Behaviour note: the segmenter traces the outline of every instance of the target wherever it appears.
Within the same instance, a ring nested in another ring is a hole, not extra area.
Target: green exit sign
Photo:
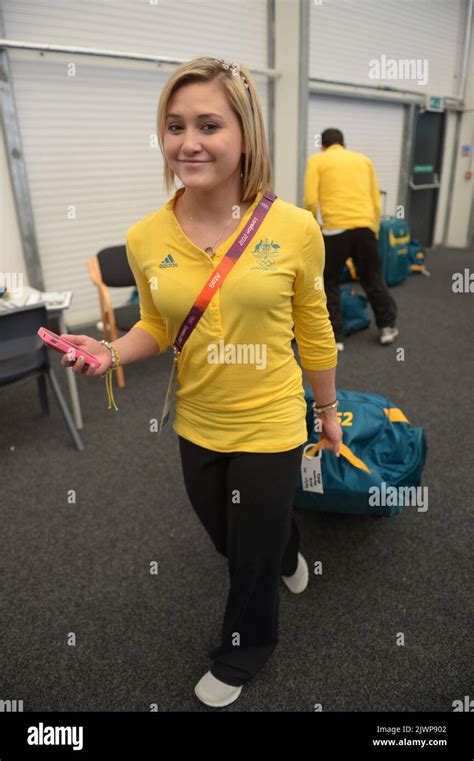
[[[444,98],[437,96],[427,96],[426,106],[426,110],[431,111],[440,112],[444,112]]]

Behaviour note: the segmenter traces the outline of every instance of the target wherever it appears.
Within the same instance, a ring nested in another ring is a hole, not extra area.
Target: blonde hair
[[[218,81],[222,83],[230,106],[238,118],[243,134],[246,151],[241,160],[242,184],[243,191],[242,202],[253,201],[260,190],[264,193],[272,191],[272,170],[269,156],[261,107],[255,85],[248,69],[239,64],[240,72],[248,84],[248,89],[240,77],[233,75],[231,69],[224,69],[220,61],[214,58],[200,57],[182,64],[172,75],[165,85],[160,96],[157,114],[157,135],[164,162],[164,186],[168,194],[174,191],[175,174],[166,161],[164,150],[164,138],[166,127],[166,117],[169,101],[179,88],[189,83]]]

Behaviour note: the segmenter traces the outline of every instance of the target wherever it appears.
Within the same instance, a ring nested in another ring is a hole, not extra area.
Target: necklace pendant
[[[205,251],[210,257],[213,257],[215,254],[215,252],[212,247],[210,247],[210,246],[206,248]]]

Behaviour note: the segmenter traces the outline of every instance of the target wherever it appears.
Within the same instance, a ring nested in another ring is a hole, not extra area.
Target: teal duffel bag
[[[367,305],[368,301],[367,297],[359,292],[350,284],[344,284],[340,286],[340,301],[345,335],[350,335],[368,327],[371,320]]]
[[[304,450],[294,503],[297,508],[326,512],[382,515],[393,517],[409,505],[422,512],[427,510],[427,487],[421,487],[421,476],[427,453],[426,438],[423,429],[412,425],[401,411],[388,399],[377,394],[346,391],[337,391],[338,413],[343,435],[339,458],[329,449],[320,450],[320,434],[314,430],[313,399],[311,389],[304,392],[307,403],[307,425],[309,438]]]
[[[413,275],[415,273],[420,273],[428,277],[432,274],[425,267],[426,252],[417,239],[411,239],[408,245],[408,265],[409,275]]]

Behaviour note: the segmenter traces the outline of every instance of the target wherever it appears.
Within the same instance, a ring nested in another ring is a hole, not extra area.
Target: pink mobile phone
[[[66,354],[72,349],[76,358],[80,355],[84,357],[85,363],[95,368],[100,367],[101,363],[99,360],[89,353],[79,348],[74,344],[51,331],[46,328],[42,327],[37,332],[39,336],[47,346]]]

